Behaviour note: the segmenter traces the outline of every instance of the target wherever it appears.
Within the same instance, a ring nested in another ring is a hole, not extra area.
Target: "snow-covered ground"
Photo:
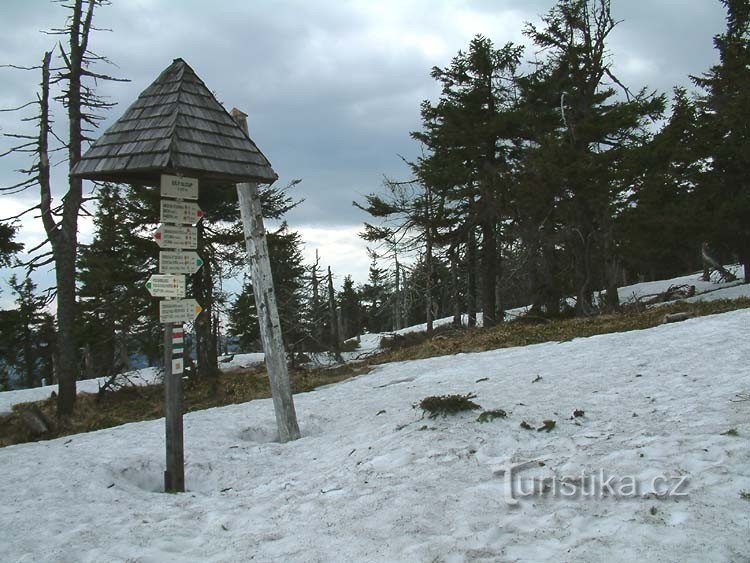
[[[750,297],[750,285],[744,284],[740,281],[728,282],[720,282],[715,276],[713,281],[706,282],[702,280],[702,271],[687,275],[665,280],[660,280],[635,284],[618,288],[618,295],[621,303],[627,303],[646,296],[652,296],[664,292],[670,287],[674,286],[691,285],[696,287],[696,295],[691,298],[682,300],[690,302],[705,301],[724,299],[736,299],[740,297]],[[381,338],[397,334],[403,334],[426,331],[426,322],[390,332],[366,334],[361,336],[361,342],[358,352],[378,352]],[[519,307],[504,311],[507,319],[512,319],[526,313],[530,307]],[[446,326],[452,323],[453,317],[444,317],[434,321],[434,327]],[[738,277],[742,275],[741,265],[726,265],[726,269]],[[482,326],[483,320],[481,311],[477,315],[477,326]],[[461,318],[464,326],[468,324],[468,317],[465,313]],[[574,307],[576,299],[569,299],[569,304]]]
[[[219,357],[219,368],[222,370],[227,370],[239,368],[246,368],[255,366],[264,362],[264,355],[261,351],[260,353],[250,353],[234,354],[229,356]]]
[[[134,562],[209,561],[500,561],[677,562],[746,561],[750,552],[750,503],[740,495],[750,490],[750,401],[744,399],[750,391],[750,310],[741,310],[643,330],[554,343],[382,365],[370,374],[294,397],[304,438],[288,444],[277,444],[272,402],[264,399],[185,415],[186,494],[168,495],[160,492],[164,462],[163,421],[149,421],[55,440],[0,448],[0,558],[4,561],[130,561]],[[412,405],[429,395],[471,392],[485,409],[506,409],[509,417],[480,425],[474,413],[435,419],[424,418]],[[541,478],[568,487],[529,496],[520,495]],[[551,433],[536,431],[545,419],[557,422]],[[513,480],[499,469],[533,461],[512,471]],[[674,496],[655,495],[676,487]],[[577,408],[585,415],[571,418]],[[522,429],[523,420],[535,430]]]
[[[639,297],[658,294],[664,292],[671,286],[695,286],[697,300],[701,300],[700,294],[710,294],[718,290],[722,290],[739,285],[741,293],[736,296],[750,296],[750,289],[746,287],[742,291],[742,281],[726,282],[718,282],[716,273],[713,274],[713,281],[706,282],[702,280],[702,272],[697,272],[692,274],[671,279],[640,283],[618,288],[620,302],[625,303]],[[724,267],[740,279],[743,275],[741,265],[728,265]],[[719,297],[723,298],[733,298],[731,297]],[[709,299],[716,299],[715,296]]]
[[[10,412],[14,404],[44,400],[50,397],[53,392],[57,393],[59,387],[55,384],[33,388],[10,391],[0,392],[0,414],[6,414]],[[159,381],[159,369],[152,367],[125,373],[118,376],[120,382],[131,385],[149,385]],[[107,380],[107,376],[99,378],[77,381],[77,392],[96,393]]]

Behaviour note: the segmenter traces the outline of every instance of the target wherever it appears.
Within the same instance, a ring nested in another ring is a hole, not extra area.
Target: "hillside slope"
[[[164,453],[162,421],[144,422],[61,439],[0,449],[0,508],[2,559],[10,561],[333,561],[740,561],[750,552],[750,412],[748,366],[750,362],[750,309],[642,330],[546,344],[383,365],[370,374],[295,397],[304,438],[289,444],[274,443],[275,423],[270,399],[186,414],[187,494],[160,494]],[[412,406],[427,396],[470,392],[484,409],[505,409],[509,417],[483,424],[476,421],[478,411],[430,420]],[[572,484],[574,495],[551,491],[523,496],[533,485],[558,487],[563,482]],[[497,469],[529,461],[509,479]],[[557,423],[550,432],[537,431],[547,419]],[[655,495],[679,484],[676,496]],[[624,488],[632,479],[635,491]]]

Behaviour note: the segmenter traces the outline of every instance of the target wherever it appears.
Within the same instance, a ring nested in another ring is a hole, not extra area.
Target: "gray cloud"
[[[289,216],[293,225],[354,225],[366,218],[350,202],[380,188],[383,174],[401,179],[409,174],[397,155],[415,159],[420,148],[409,138],[409,131],[419,128],[419,102],[439,94],[429,74],[432,65],[446,66],[459,49],[465,49],[474,33],[483,33],[500,45],[507,41],[526,42],[520,31],[524,21],[536,22],[555,3],[551,0],[377,1],[225,0],[208,3],[197,0],[136,0],[116,2],[99,10],[95,24],[113,31],[97,33],[91,46],[119,65],[101,70],[130,79],[130,83],[103,83],[99,91],[121,104],[108,115],[105,126],[121,115],[125,108],[177,56],[185,59],[228,108],[236,106],[248,113],[251,134],[284,180],[300,177],[304,180],[297,193],[307,201]],[[652,0],[613,1],[613,14],[623,21],[613,34],[610,48],[616,73],[634,90],[646,86],[668,93],[675,84],[689,85],[688,74],[700,74],[717,60],[710,40],[724,27],[722,6],[717,1]],[[38,64],[44,50],[53,46],[56,40],[37,31],[63,25],[65,10],[44,0],[0,2],[4,32],[0,38],[0,63]],[[0,105],[6,107],[32,99],[38,80],[36,76],[0,68]],[[0,183],[9,184],[18,177],[12,172],[22,161],[0,159]],[[17,117],[0,113],[0,127],[3,133],[18,128]]]

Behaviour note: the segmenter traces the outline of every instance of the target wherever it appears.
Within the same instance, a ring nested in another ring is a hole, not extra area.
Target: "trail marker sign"
[[[154,239],[161,248],[182,249],[197,249],[197,227],[169,225],[161,224],[154,233]]]
[[[195,251],[178,252],[174,251],[161,251],[159,254],[159,272],[163,274],[194,274],[203,266],[203,261]]]
[[[182,199],[198,200],[198,179],[179,176],[165,175],[161,175],[161,197],[170,197]]]
[[[146,288],[153,297],[175,297],[180,298],[185,297],[186,291],[185,275],[167,275],[153,274],[146,283]]]
[[[195,299],[187,298],[189,299],[171,300],[164,300],[159,302],[160,324],[172,323],[193,322],[202,309]]]
[[[162,199],[160,210],[160,221],[164,223],[183,224],[189,225],[196,224],[201,220],[204,214],[197,203],[193,202],[172,200],[168,199]]]

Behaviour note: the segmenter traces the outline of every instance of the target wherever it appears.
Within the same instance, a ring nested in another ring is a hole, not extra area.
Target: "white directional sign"
[[[163,274],[194,274],[203,266],[203,260],[198,256],[197,252],[191,251],[182,252],[166,251],[159,252],[159,272]]]
[[[197,203],[191,202],[162,199],[161,204],[160,221],[164,223],[190,224],[196,224],[200,221],[204,214]]]
[[[172,323],[193,322],[202,309],[195,299],[181,299],[179,300],[163,300],[159,302],[160,318],[160,323]]]
[[[165,225],[161,224],[154,233],[154,239],[161,248],[184,249],[197,249],[197,227],[185,226]]]
[[[163,275],[155,274],[150,277],[146,284],[146,288],[153,297],[185,297],[186,286],[184,275]]]
[[[198,179],[177,176],[165,175],[161,175],[161,196],[193,200],[198,199]]]

